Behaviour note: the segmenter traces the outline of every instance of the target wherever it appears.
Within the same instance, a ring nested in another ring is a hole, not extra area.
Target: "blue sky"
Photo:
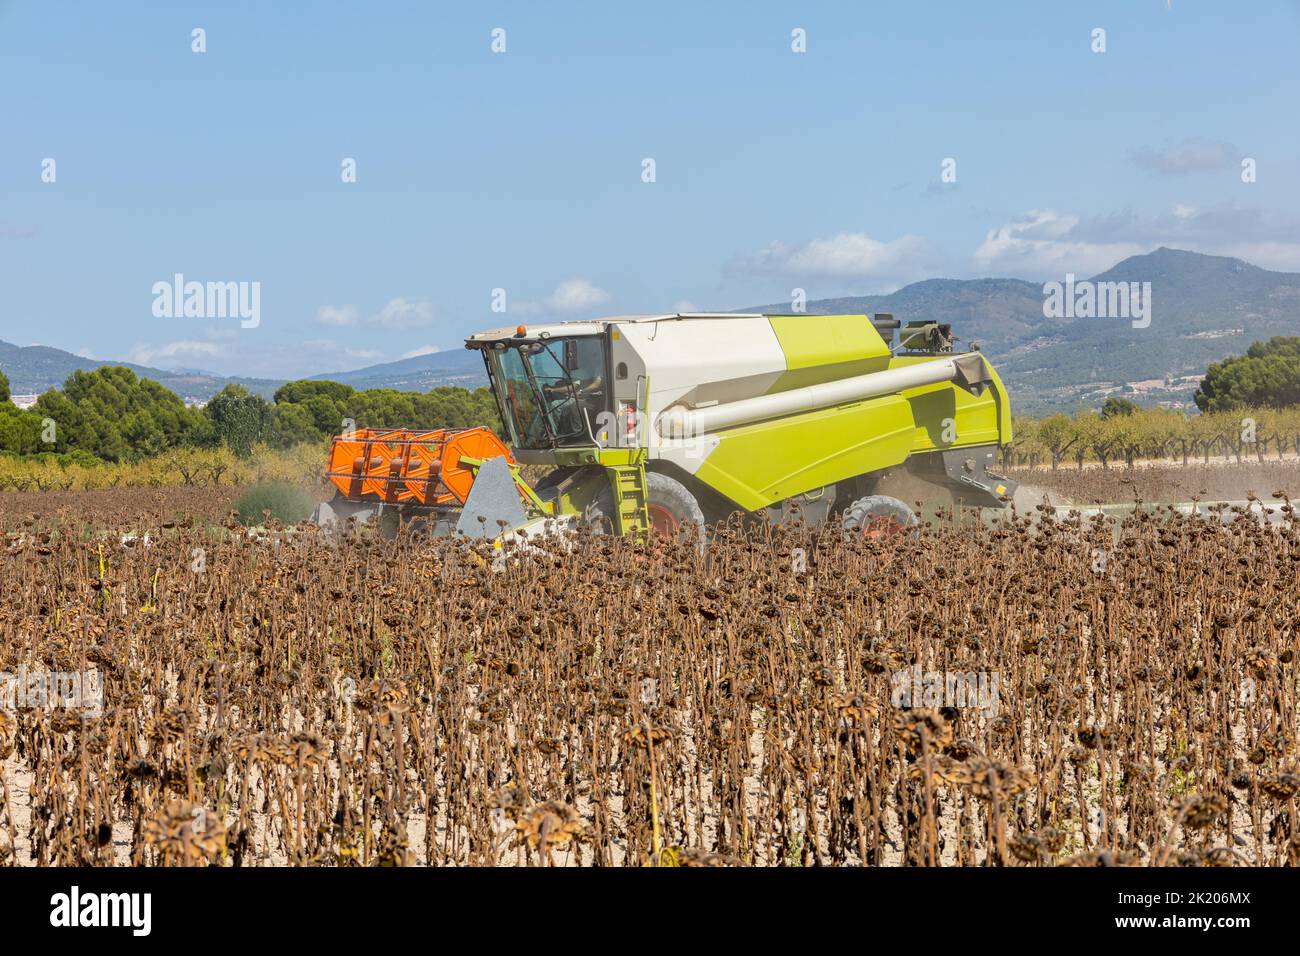
[[[1239,256],[1266,267],[1300,272],[1299,2],[1125,2],[693,3],[48,3],[0,2],[0,339],[164,366],[279,378],[354,368],[432,348],[458,348],[465,333],[507,323],[679,309],[725,309],[786,300],[797,286],[813,298],[891,290],[921,277],[1004,275],[1033,279],[1092,274],[1128,255],[1164,245]],[[152,285],[179,272],[188,280],[260,282],[260,325],[247,329],[231,318],[156,318]],[[507,316],[491,312],[495,288],[506,289]],[[206,53],[191,51],[194,27],[206,31]],[[356,160],[357,182],[342,182],[343,159]],[[505,29],[505,53],[491,51],[493,28]],[[806,30],[806,53],[791,50],[794,29]],[[1241,181],[1244,158],[1255,160],[1256,182]],[[55,159],[56,181],[41,182],[44,159]],[[1093,29],[1105,29],[1105,53],[1093,52]],[[642,182],[643,159],[655,160],[655,182]],[[943,160],[955,159],[956,182],[943,182]]]

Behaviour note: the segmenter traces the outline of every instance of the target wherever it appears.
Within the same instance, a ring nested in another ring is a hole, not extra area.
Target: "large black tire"
[[[901,500],[890,496],[873,494],[857,499],[844,510],[841,516],[841,526],[846,533],[876,535],[883,531],[901,531],[919,524],[919,520],[911,508]]]
[[[646,472],[647,503],[653,529],[656,533],[669,534],[685,533],[692,525],[703,539],[706,519],[698,498],[683,484],[670,476],[656,472]],[[613,493],[611,489],[606,486],[587,509],[584,521],[588,528],[597,533],[613,533],[614,525]]]

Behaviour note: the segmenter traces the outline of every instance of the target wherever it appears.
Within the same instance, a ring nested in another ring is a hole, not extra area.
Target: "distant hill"
[[[317,380],[327,380],[345,383],[359,390],[378,388],[425,392],[435,387],[450,385],[474,389],[488,384],[482,356],[477,350],[457,348],[417,356],[346,372],[337,372],[311,376]]]
[[[88,359],[50,346],[19,346],[0,340],[0,368],[10,380],[10,389],[13,394],[38,394],[62,385],[76,370],[90,371],[103,366],[123,366],[132,370],[138,377],[153,379],[183,397],[205,401],[229,383],[237,383],[269,398],[282,382],[260,379],[223,377],[196,370],[169,371],[123,362]]]
[[[1037,413],[1098,405],[1106,395],[1116,391],[1143,403],[1187,404],[1208,363],[1243,352],[1252,341],[1300,332],[1300,274],[1269,271],[1234,258],[1207,255],[1162,247],[1148,254],[1130,257],[1090,279],[1097,282],[1151,282],[1153,307],[1150,327],[1136,330],[1125,319],[1056,319],[1043,316],[1043,284],[1014,279],[924,280],[890,294],[808,301],[807,312],[819,314],[889,311],[901,320],[930,319],[951,323],[963,343],[977,342],[998,368],[1019,412]],[[750,308],[742,311],[789,311],[788,303]]]
[[[195,369],[164,370],[130,363],[89,359],[49,346],[18,346],[0,340],[0,369],[9,377],[12,394],[38,394],[62,385],[75,370],[89,371],[107,365],[128,367],[139,377],[153,379],[183,397],[205,402],[228,384],[235,383],[269,399],[285,380],[226,377]],[[378,388],[425,392],[437,386],[454,385],[472,389],[488,384],[481,355],[463,348],[446,352],[437,352],[351,371],[315,375],[314,379],[344,382],[359,390]]]

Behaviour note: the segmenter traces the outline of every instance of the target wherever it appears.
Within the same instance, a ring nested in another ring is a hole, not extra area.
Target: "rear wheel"
[[[919,520],[911,508],[901,500],[887,495],[868,495],[856,500],[843,511],[841,518],[841,526],[846,532],[872,538],[905,533],[907,529],[919,524]]]

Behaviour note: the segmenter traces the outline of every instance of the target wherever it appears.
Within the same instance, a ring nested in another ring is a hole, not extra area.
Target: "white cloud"
[[[403,298],[393,298],[377,313],[367,320],[389,329],[405,329],[430,324],[434,317],[434,309],[431,300],[410,300]]]
[[[361,311],[354,305],[323,305],[317,311],[316,320],[319,324],[335,327],[350,327],[364,324],[375,325],[390,329],[407,329],[430,324],[435,315],[433,303],[427,299],[414,300],[400,297],[391,299],[377,312],[363,317]]]
[[[590,309],[609,301],[613,297],[605,290],[600,288],[589,280],[582,278],[575,278],[562,281],[547,299],[541,302],[526,300],[510,300],[509,305],[509,313],[520,318],[544,316],[558,312],[572,312]]]
[[[676,313],[695,313],[701,311],[695,303],[688,300],[680,300],[672,305],[671,310]]]
[[[976,266],[985,273],[992,271],[1029,278],[1059,277],[1067,271],[1082,276],[1100,272],[1126,257],[1164,246],[1210,254],[1236,257],[1265,268],[1300,272],[1300,220],[1280,213],[1228,204],[1205,209],[1177,203],[1169,212],[1142,217],[1130,211],[1088,219],[1047,210],[1033,210],[990,231],[973,256]]]
[[[978,268],[1034,278],[1068,272],[1084,275],[1100,272],[1127,256],[1147,251],[1145,244],[1117,239],[1113,241],[1088,241],[1078,235],[1080,217],[1059,215],[1053,210],[1032,210],[1023,215],[990,231],[972,256]]]
[[[128,352],[128,360],[135,364],[146,365],[154,365],[160,361],[176,362],[188,359],[221,357],[224,352],[222,347],[212,342],[182,340],[156,345],[138,344]]]
[[[1277,271],[1300,272],[1300,242],[1260,241],[1258,242],[1227,242],[1217,247],[1214,253],[1243,259],[1253,265]]]
[[[360,313],[355,305],[344,305],[340,306],[324,305],[318,309],[316,319],[318,323],[331,326],[349,326],[357,324],[360,318]]]
[[[1222,141],[1213,141],[1203,138],[1194,137],[1156,149],[1141,147],[1130,150],[1130,158],[1138,165],[1164,176],[1179,176],[1191,173],[1221,171],[1235,167],[1240,161],[1241,153],[1235,145]]]
[[[756,252],[738,257],[729,266],[732,270],[754,274],[797,279],[808,278],[858,279],[867,278],[896,280],[901,277],[919,275],[920,263],[927,257],[928,243],[919,236],[907,235],[888,241],[875,240],[864,233],[841,233],[832,237],[796,244],[775,241]]]
[[[563,281],[558,285],[549,300],[550,307],[558,311],[577,311],[592,308],[608,301],[611,297],[609,293],[583,278],[575,278]]]
[[[377,349],[352,347],[331,339],[309,339],[299,342],[294,352],[298,359],[315,363],[340,361],[346,359],[373,363],[384,358],[384,353]]]
[[[433,345],[423,345],[402,354],[400,358],[407,359],[432,354],[441,351],[440,347]]]

